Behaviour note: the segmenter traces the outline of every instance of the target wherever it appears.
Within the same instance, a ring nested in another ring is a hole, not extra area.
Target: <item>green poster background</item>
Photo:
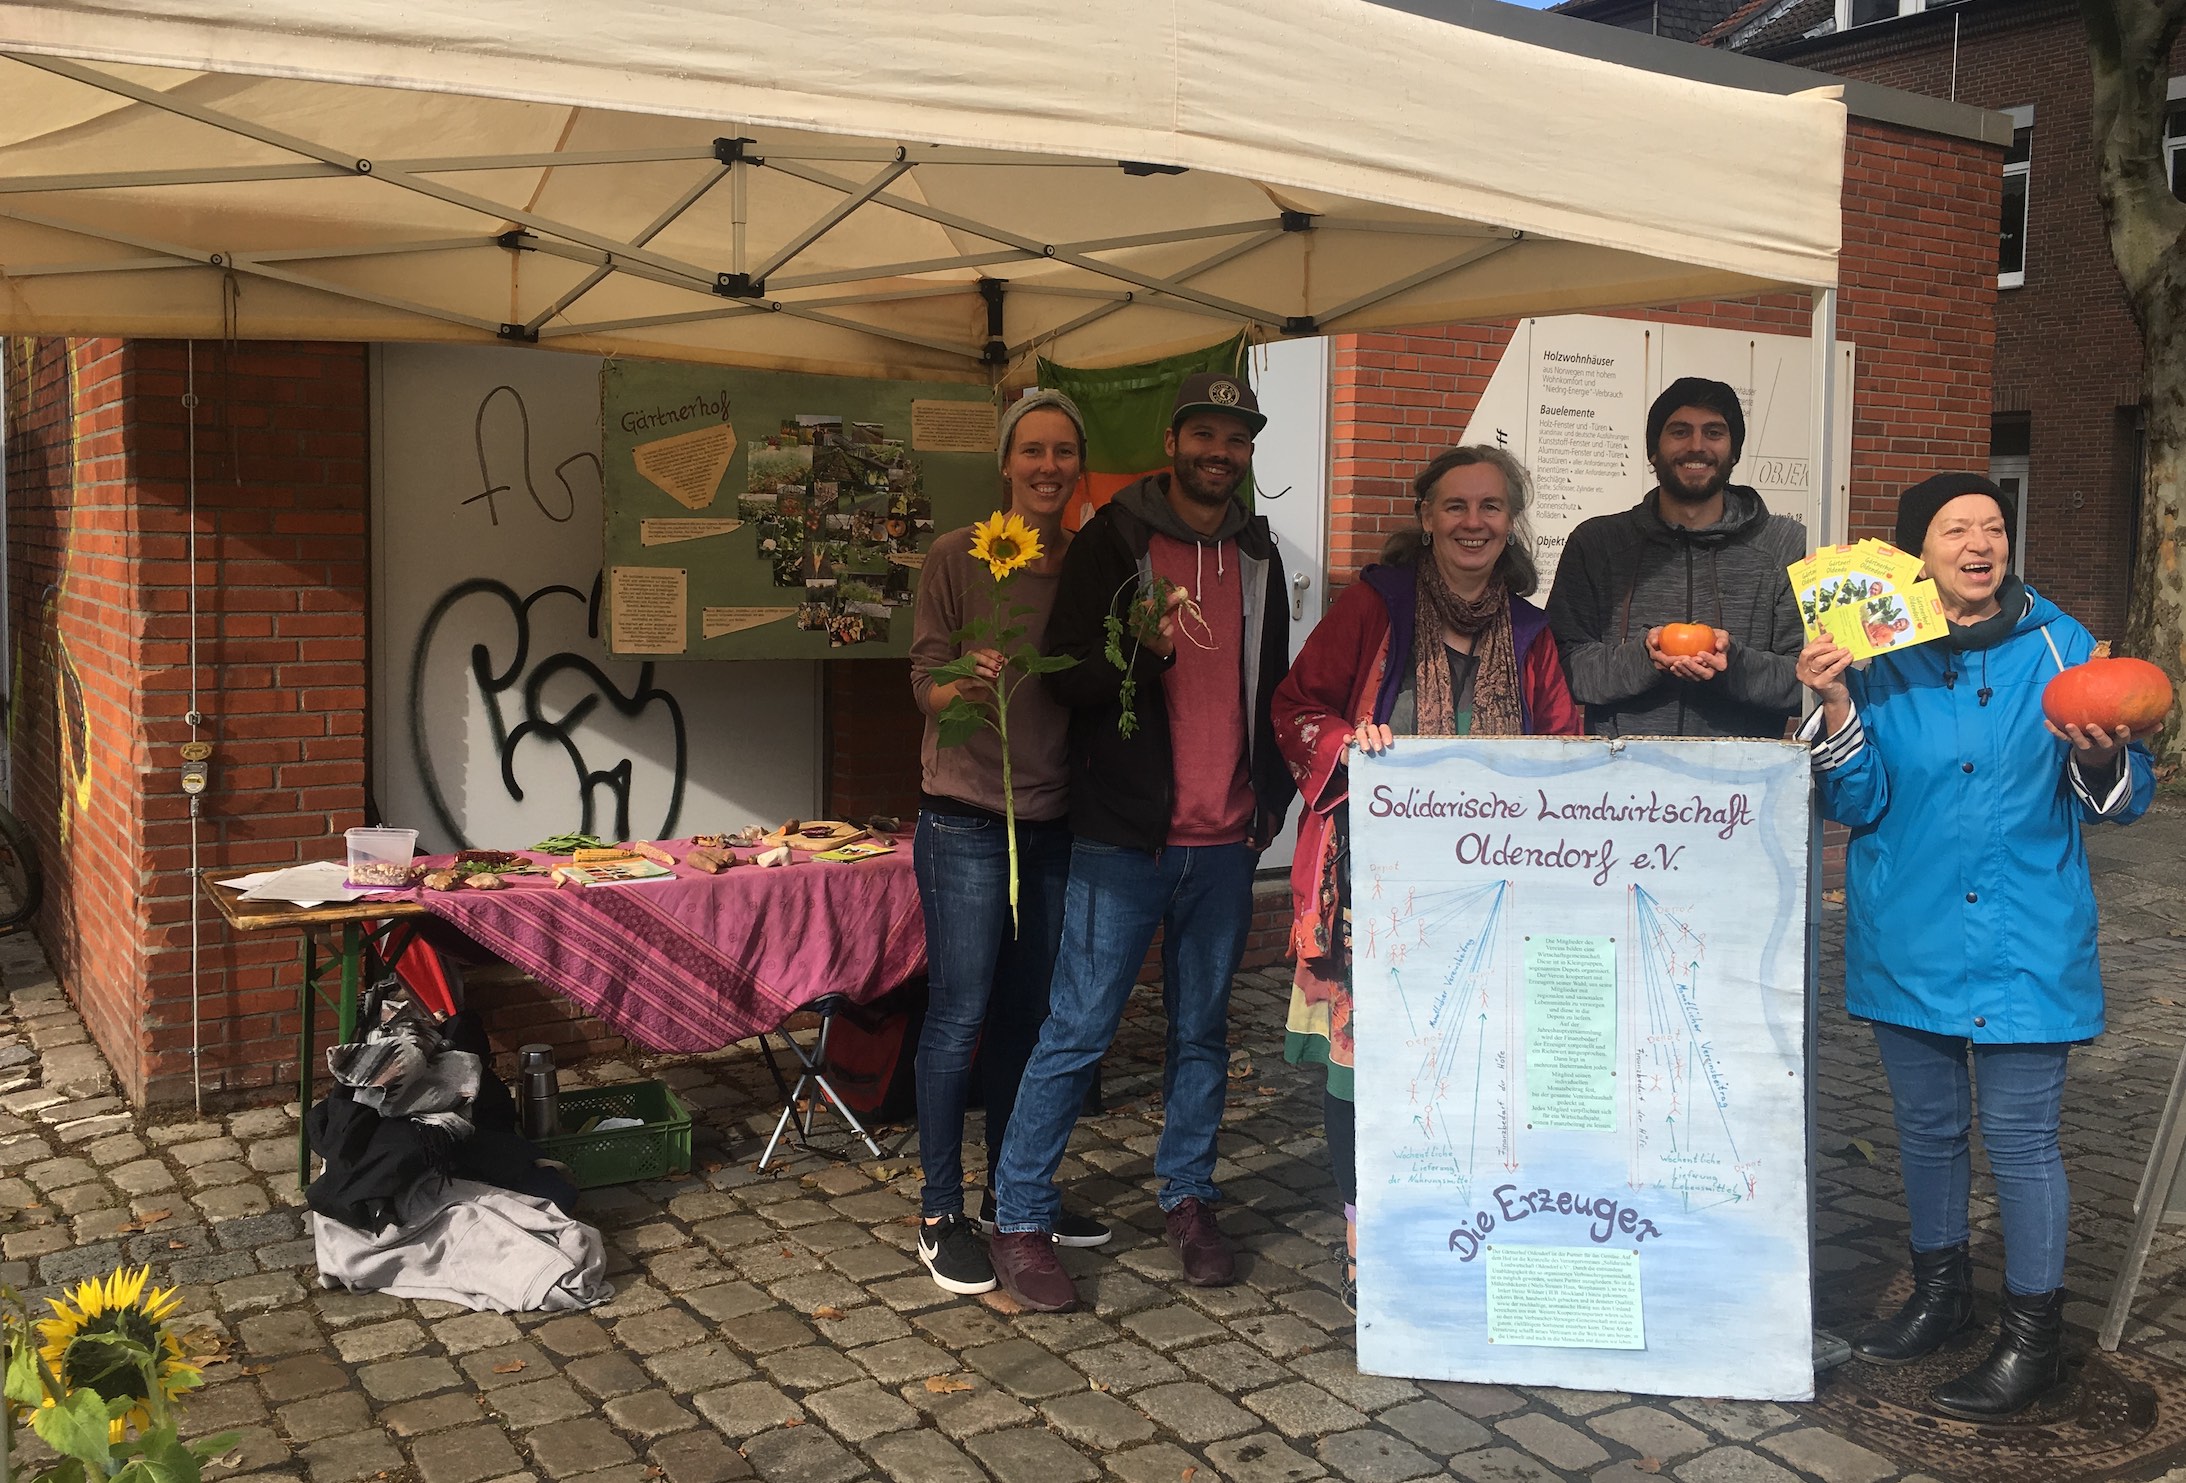
[[[611,651],[662,659],[864,658],[906,655],[919,565],[934,536],[992,513],[999,489],[990,431],[979,452],[943,452],[914,446],[913,401],[968,402],[992,415],[994,397],[986,387],[744,371],[665,362],[609,360],[601,374],[607,616]],[[616,647],[613,572],[618,568],[681,569],[687,573],[686,643],[681,653],[637,653]],[[695,506],[678,499],[639,471],[639,448],[725,422],[734,431],[736,446],[707,503]],[[739,529],[666,544],[644,545],[641,521],[741,519]],[[796,609],[775,621],[707,638],[704,613],[706,609]]]

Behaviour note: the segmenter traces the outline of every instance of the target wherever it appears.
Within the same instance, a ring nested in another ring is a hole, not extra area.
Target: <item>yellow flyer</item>
[[[1933,581],[1919,580],[1900,591],[1887,591],[1848,603],[1837,603],[1820,616],[1822,627],[1857,659],[1867,659],[1891,650],[1907,648],[1943,636],[1948,630]]]

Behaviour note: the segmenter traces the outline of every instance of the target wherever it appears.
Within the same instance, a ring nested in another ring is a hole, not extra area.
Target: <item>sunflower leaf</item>
[[[1027,674],[1041,674],[1061,671],[1072,667],[1079,662],[1075,656],[1059,655],[1026,655],[1019,662]]]
[[[11,1343],[6,1371],[5,1398],[20,1405],[33,1406],[43,1403],[46,1392],[41,1374],[37,1346],[25,1336]]]
[[[978,657],[974,654],[964,654],[943,664],[936,665],[927,672],[930,680],[951,680],[975,678],[977,673]]]
[[[65,1456],[83,1460],[88,1468],[95,1467],[99,1476],[105,1476],[107,1463],[111,1456],[108,1403],[94,1390],[83,1388],[72,1392],[51,1406],[37,1410],[32,1422],[35,1431],[51,1448]]]

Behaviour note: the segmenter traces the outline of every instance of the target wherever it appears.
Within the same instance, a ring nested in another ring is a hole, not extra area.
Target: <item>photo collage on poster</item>
[[[802,590],[796,621],[800,630],[828,633],[830,647],[887,642],[893,610],[912,602],[921,539],[932,535],[934,524],[919,465],[904,440],[888,437],[882,423],[851,421],[833,415],[805,414],[782,421],[780,431],[749,449],[746,488],[739,500],[738,516],[756,526],[759,554],[770,562],[774,586]]]

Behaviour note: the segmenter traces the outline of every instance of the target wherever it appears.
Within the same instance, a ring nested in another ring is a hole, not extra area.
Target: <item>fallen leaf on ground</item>
[[[927,1378],[924,1383],[926,1390],[934,1394],[946,1394],[970,1391],[975,1388],[970,1380],[955,1375],[936,1375]]]
[[[526,1367],[527,1362],[519,1359],[495,1364],[492,1368],[493,1373],[500,1374],[508,1374],[522,1372]]]
[[[793,1258],[797,1255],[792,1247],[785,1245],[779,1249],[779,1254],[785,1258]]]
[[[1088,1382],[1093,1390],[1103,1392],[1108,1392],[1111,1387],[1107,1384],[1094,1379]]]
[[[1270,1097],[1279,1095],[1279,1089],[1264,1085],[1256,1088],[1258,1094],[1265,1097]]]
[[[804,1418],[790,1418],[785,1420],[781,1423],[784,1428],[791,1428],[801,1426],[805,1424]]]
[[[141,1232],[158,1223],[169,1219],[172,1213],[169,1209],[158,1209],[146,1213],[141,1217],[122,1223],[117,1229],[122,1232]]]
[[[216,1329],[204,1327],[189,1331],[178,1336],[183,1348],[190,1356],[190,1363],[203,1367],[229,1362],[231,1357],[232,1337]]]
[[[1652,1457],[1643,1457],[1635,1461],[1633,1465],[1637,1470],[1651,1474],[1659,1474],[1662,1464],[1660,1460]]]
[[[171,1240],[167,1242],[167,1249],[172,1250],[184,1250],[188,1248],[188,1243],[180,1240]]]
[[[825,1320],[840,1320],[844,1315],[842,1310],[832,1305],[824,1305],[814,1309],[813,1318]]]
[[[1835,1157],[1849,1160],[1856,1157],[1865,1163],[1873,1164],[1875,1156],[1875,1148],[1869,1140],[1854,1138],[1836,1152]]]
[[[1190,1480],[1195,1476],[1197,1469],[1192,1466],[1188,1466],[1181,1470],[1180,1479],[1180,1483],[1190,1483]]]

